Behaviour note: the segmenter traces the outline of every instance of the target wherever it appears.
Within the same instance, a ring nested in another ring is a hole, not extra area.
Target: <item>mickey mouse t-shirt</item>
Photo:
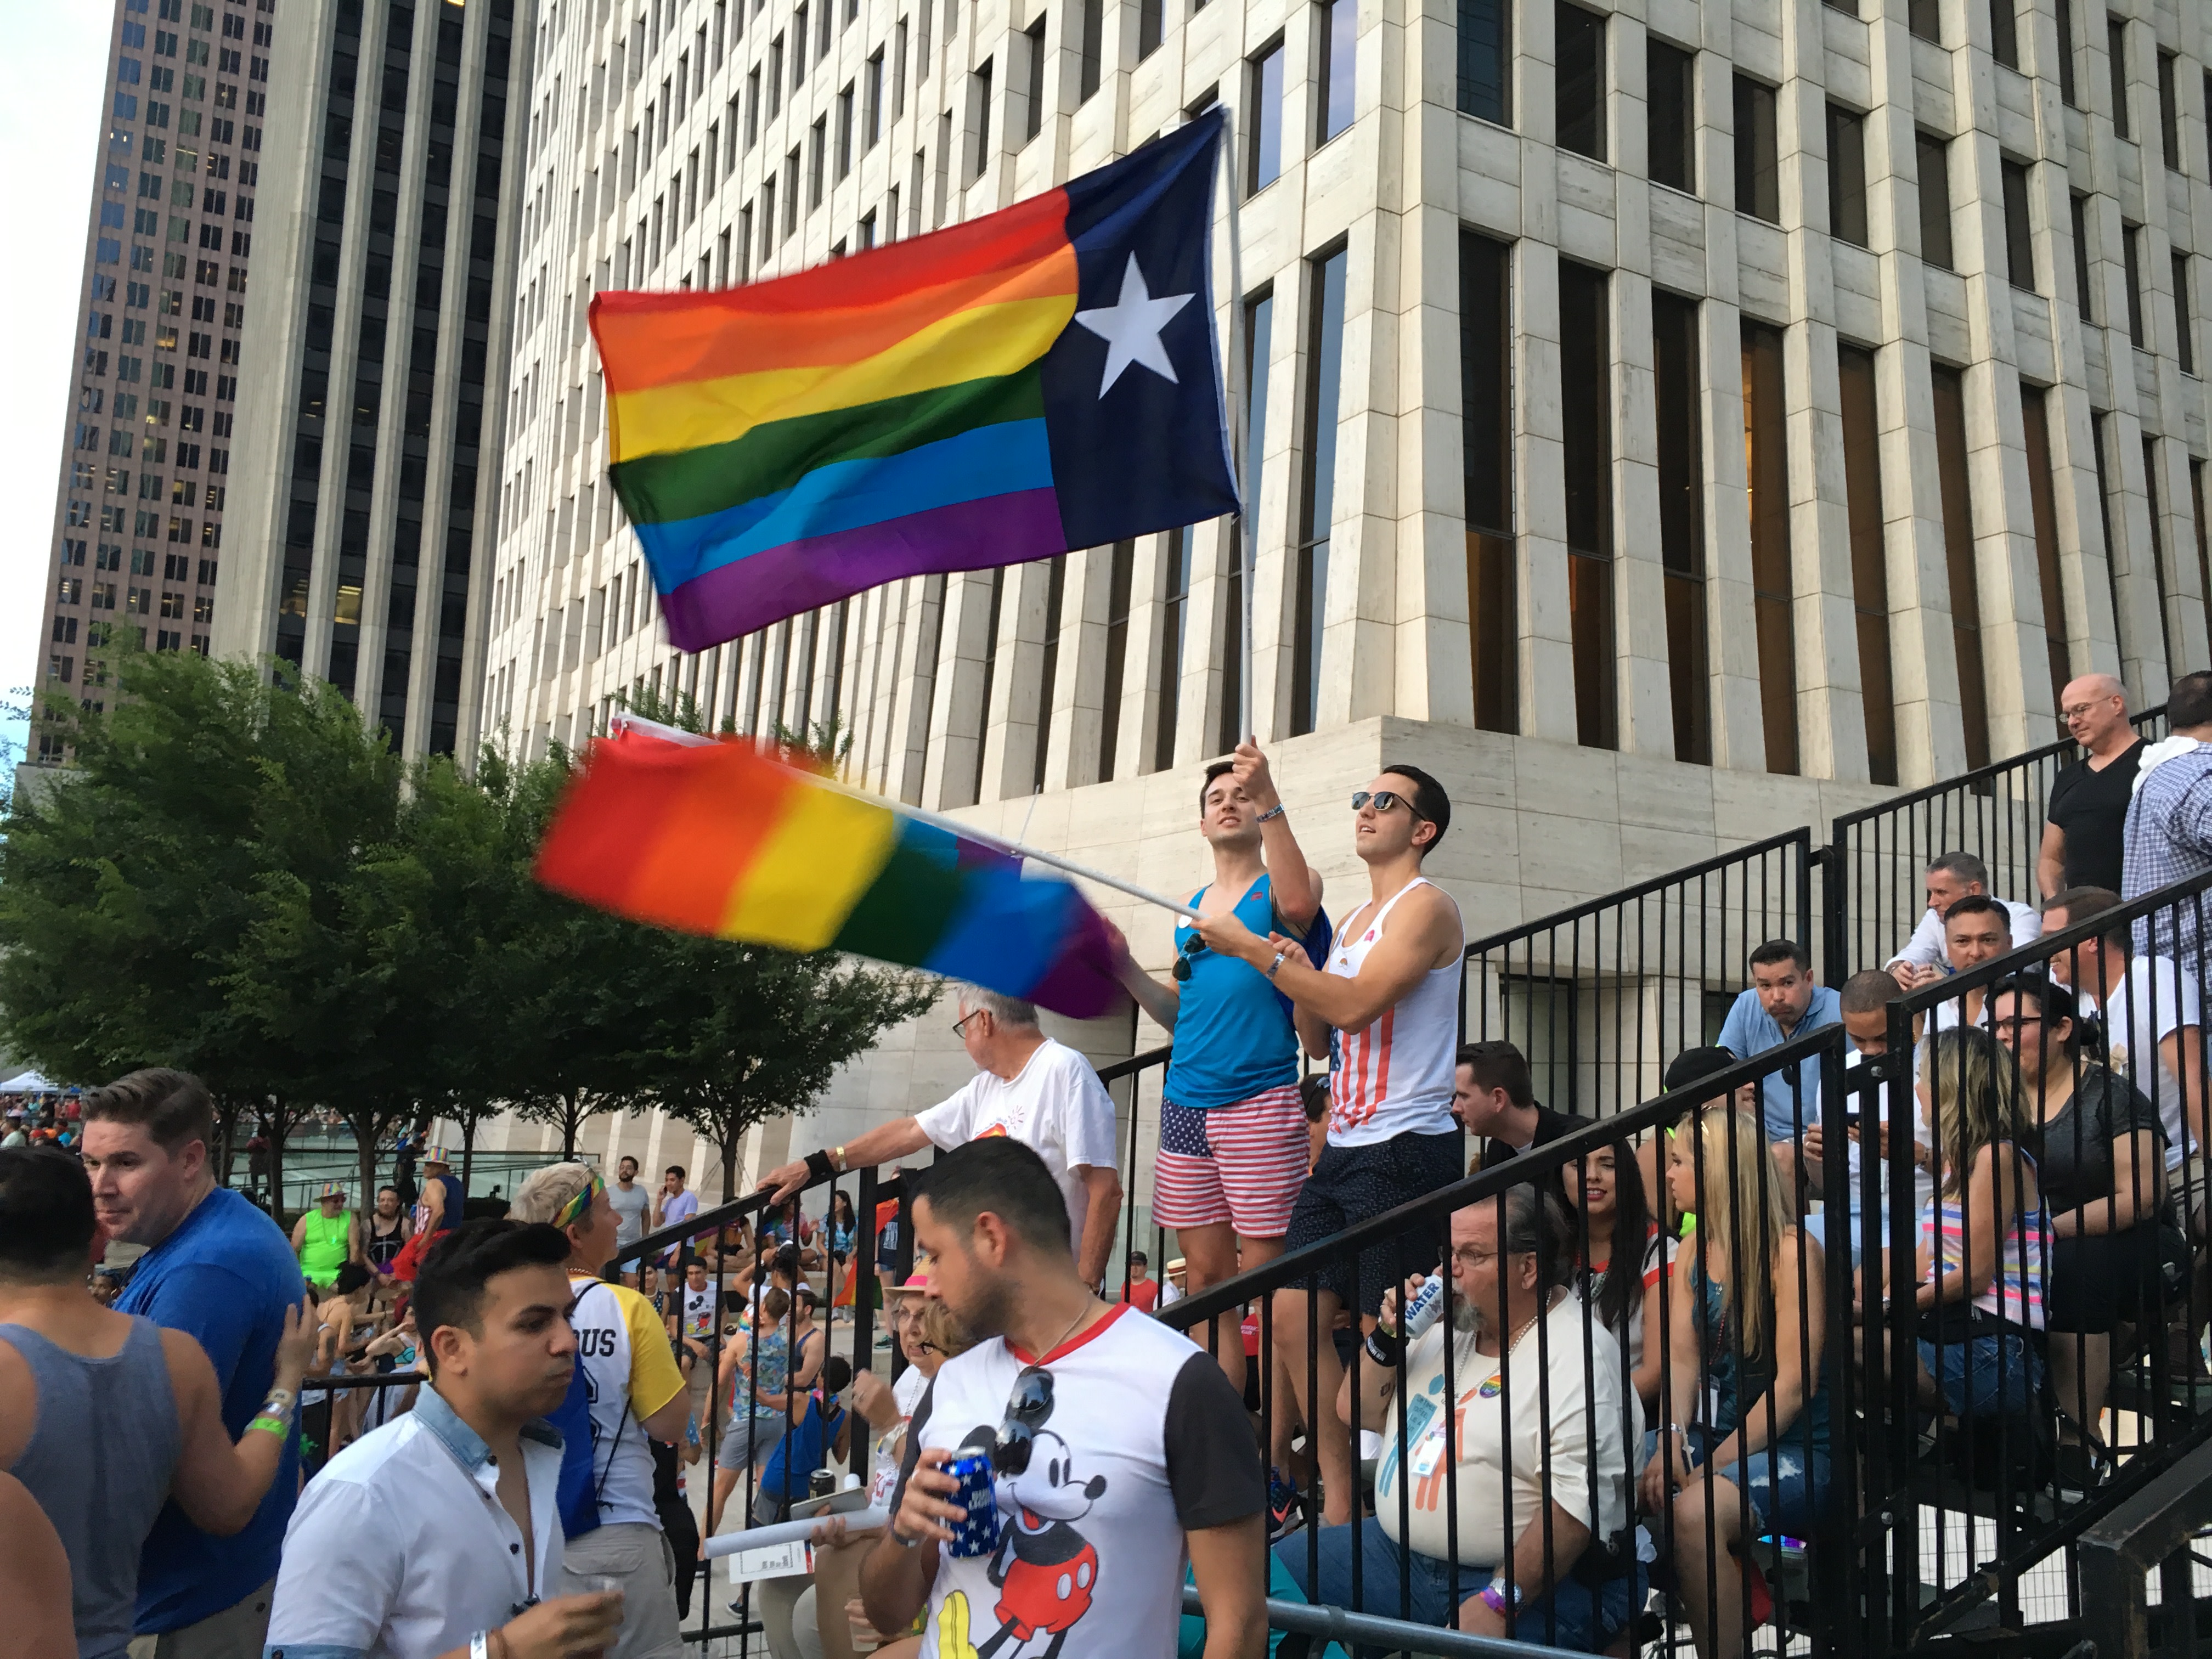
[[[900,1474],[899,1498],[922,1448],[993,1447],[1017,1378],[1027,1364],[1041,1364],[1052,1377],[1052,1408],[1036,1425],[1027,1468],[994,1481],[1001,1535],[999,1549],[987,1556],[957,1559],[941,1549],[925,1622],[923,1659],[1169,1659],[1176,1653],[1186,1559],[1184,1531],[1226,1525],[1261,1512],[1266,1499],[1259,1456],[1242,1403],[1215,1363],[1182,1334],[1121,1304],[1040,1362],[995,1339],[945,1364],[915,1414]]]

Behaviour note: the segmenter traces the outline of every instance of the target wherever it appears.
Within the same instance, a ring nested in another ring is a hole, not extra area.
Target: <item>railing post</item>
[[[1830,842],[1814,854],[1814,861],[1821,865],[1822,957],[1823,983],[1838,989],[1850,974],[1850,908],[1847,902],[1847,887],[1851,866],[1848,836],[1841,818],[1832,821]]]

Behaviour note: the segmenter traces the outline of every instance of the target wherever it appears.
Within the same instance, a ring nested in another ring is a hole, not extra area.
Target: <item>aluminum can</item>
[[[964,1450],[943,1467],[959,1485],[948,1501],[967,1510],[965,1520],[949,1523],[955,1536],[948,1553],[956,1559],[972,1559],[988,1556],[997,1551],[1000,1540],[1000,1519],[994,1493],[994,1474],[991,1458],[981,1451]]]

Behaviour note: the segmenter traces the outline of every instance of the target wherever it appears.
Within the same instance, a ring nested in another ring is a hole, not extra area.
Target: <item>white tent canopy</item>
[[[0,1095],[24,1095],[58,1092],[58,1087],[34,1071],[26,1071],[0,1083]]]

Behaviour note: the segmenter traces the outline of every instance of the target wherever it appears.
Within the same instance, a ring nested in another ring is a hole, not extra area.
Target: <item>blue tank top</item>
[[[1202,949],[1185,957],[1191,976],[1180,985],[1180,1005],[1164,1091],[1166,1099],[1182,1107],[1204,1110],[1237,1103],[1268,1090],[1297,1081],[1297,1042],[1288,1004],[1258,968]],[[1263,939],[1275,929],[1270,876],[1264,873],[1234,908],[1239,921]],[[1184,953],[1195,931],[1179,921],[1175,936],[1178,953]],[[1317,915],[1314,928],[1327,939],[1326,921]]]

